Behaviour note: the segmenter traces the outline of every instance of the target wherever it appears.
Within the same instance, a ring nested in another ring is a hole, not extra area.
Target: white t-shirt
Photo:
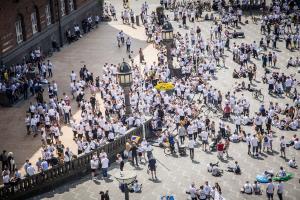
[[[202,131],[201,136],[203,141],[206,141],[208,138],[208,132],[204,131]]]
[[[268,183],[266,190],[267,193],[274,193],[274,184],[272,183]]]
[[[108,168],[109,162],[110,161],[106,158],[103,158],[101,161],[102,168]]]
[[[195,141],[193,140],[189,140],[188,145],[189,148],[192,149],[193,149],[195,145]]]
[[[99,160],[97,159],[94,160],[93,158],[90,162],[91,166],[91,169],[97,169],[99,166]]]
[[[192,198],[196,198],[196,194],[197,192],[195,187],[191,187],[189,190],[190,196]]]

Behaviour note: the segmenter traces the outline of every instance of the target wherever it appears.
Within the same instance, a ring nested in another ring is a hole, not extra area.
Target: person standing
[[[130,150],[132,153],[132,163],[134,167],[135,165],[134,161],[136,161],[136,165],[138,168],[139,164],[138,166],[137,150],[138,148],[136,144],[134,143],[133,142],[131,149]]]
[[[109,159],[105,156],[103,156],[101,160],[101,164],[102,172],[103,177],[106,178],[108,177],[107,170],[108,172],[109,163]]]
[[[285,136],[281,136],[280,143],[280,153],[281,157],[286,158],[285,147],[286,149],[286,143],[284,137]]]
[[[123,171],[124,166],[124,162],[121,155],[119,154],[117,154],[117,158],[116,162],[120,165],[120,171]]]
[[[2,172],[7,166],[8,168],[8,157],[6,153],[6,150],[3,150],[2,154],[0,156],[0,160],[2,163]]]
[[[251,140],[250,133],[248,133],[246,137],[246,142],[248,146],[248,155],[251,155]]]
[[[91,168],[92,179],[94,180],[98,179],[96,177],[96,171],[99,167],[99,160],[96,155],[94,155],[90,162]]]
[[[139,52],[139,57],[140,63],[143,63],[144,59],[144,55],[142,50],[140,47]]]
[[[188,147],[190,152],[190,157],[193,161],[194,157],[194,153],[195,141],[194,142],[193,138],[191,138],[188,143]]]
[[[184,144],[186,132],[186,129],[185,128],[181,123],[180,126],[178,130],[178,133],[180,140],[181,145]]]
[[[255,134],[251,139],[251,143],[253,156],[258,156],[258,140]]]
[[[157,179],[156,172],[156,160],[153,156],[149,159],[148,164],[148,170],[152,171],[151,172],[152,177],[153,181],[155,176],[155,179]]]
[[[53,78],[51,77],[53,77],[52,68],[53,70],[53,65],[50,60],[47,60],[48,64],[47,62],[48,76],[49,77]]]
[[[126,49],[127,53],[130,53],[131,41],[130,37],[128,37],[126,41]]]
[[[191,200],[197,200],[197,190],[194,183],[192,183],[188,191],[188,192],[190,196]]]
[[[279,182],[277,186],[277,193],[279,200],[283,200],[283,194],[284,188],[283,184],[281,180],[279,180]]]
[[[268,200],[273,200],[274,192],[274,183],[273,185],[272,178],[271,180],[267,185],[266,189],[266,193]]]
[[[202,150],[205,151],[207,150],[208,140],[208,132],[204,130],[201,132],[202,146]]]

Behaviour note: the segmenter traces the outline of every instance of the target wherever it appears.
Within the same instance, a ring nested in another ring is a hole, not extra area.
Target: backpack
[[[268,142],[268,137],[264,137],[264,142]]]

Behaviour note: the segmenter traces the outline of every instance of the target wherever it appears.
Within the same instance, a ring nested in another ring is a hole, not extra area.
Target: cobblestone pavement
[[[149,180],[144,164],[137,171],[138,179],[143,185],[143,192],[139,194],[130,194],[131,199],[137,200],[141,199],[150,200],[157,200],[160,195],[173,194],[180,200],[187,198],[185,191],[191,182],[195,182],[198,186],[208,180],[212,186],[216,181],[220,183],[225,198],[230,200],[241,199],[265,199],[265,195],[260,197],[254,196],[246,196],[239,193],[240,188],[246,180],[253,181],[256,175],[267,169],[278,170],[279,166],[283,166],[290,172],[294,173],[296,177],[285,184],[285,199],[295,200],[300,199],[299,170],[290,169],[282,158],[278,156],[279,146],[278,141],[281,134],[290,139],[295,132],[283,132],[276,129],[276,137],[274,143],[274,154],[266,154],[260,159],[253,159],[247,155],[245,143],[231,144],[229,153],[231,157],[228,161],[221,162],[221,168],[225,169],[228,163],[238,160],[242,169],[242,175],[237,176],[225,172],[221,178],[215,178],[206,172],[206,164],[217,161],[216,153],[205,153],[198,147],[195,152],[195,161],[193,162],[187,157],[179,157],[165,156],[162,149],[154,148],[154,154],[158,161],[158,175],[159,181],[155,182]],[[58,83],[60,92],[69,91],[69,83],[68,76],[72,70],[78,71],[84,63],[96,75],[101,75],[101,67],[105,63],[117,63],[121,61],[122,57],[126,57],[125,48],[117,49],[116,38],[116,32],[121,29],[133,38],[133,50],[136,56],[139,48],[143,49],[146,61],[149,63],[156,60],[156,51],[151,44],[146,43],[143,27],[132,28],[118,22],[103,23],[95,30],[77,42],[66,47],[54,55],[51,60],[55,66],[55,79]],[[31,158],[33,162],[39,155],[40,139],[25,135],[25,129],[23,123],[26,111],[30,101],[20,103],[12,108],[1,108],[0,112],[5,114],[0,115],[1,122],[0,127],[1,131],[0,138],[1,142],[0,149],[6,149],[14,152],[18,167],[24,162],[25,158]],[[92,181],[89,175],[82,177],[75,181],[66,184],[52,191],[31,199],[98,199],[99,191],[109,189],[112,200],[123,199],[123,195],[117,188],[118,184],[113,175],[118,172],[117,166],[113,165],[110,171],[111,177],[109,181],[100,180],[96,182]],[[227,57],[226,62],[227,69],[219,70],[213,85],[224,93],[232,88],[235,81],[239,82],[243,79],[233,80],[232,73],[237,64],[231,61],[232,56],[230,52],[226,52]],[[299,55],[299,52],[290,52],[285,49],[283,42],[279,43],[278,62],[279,67],[276,71],[288,73],[296,73],[295,69],[291,68],[287,70],[285,67],[288,57]],[[232,40],[231,45],[235,43],[258,41],[261,37],[258,26],[251,23],[247,26],[241,25],[241,30],[245,32],[247,38]],[[258,73],[256,87],[262,89],[265,96],[265,105],[270,101],[285,103],[291,103],[290,98],[277,99],[267,95],[267,86],[261,83],[261,76],[263,72],[260,61],[254,60],[258,67]],[[76,145],[72,140],[71,129],[67,126],[63,126],[63,142],[76,153]],[[211,22],[203,21],[198,23],[204,35],[208,38]],[[260,104],[252,98],[249,92],[243,93],[250,101],[252,114],[257,110]],[[287,148],[287,158],[295,157],[300,162],[299,152],[291,148]],[[131,1],[132,8],[138,13],[143,0]],[[157,7],[160,0],[148,0],[151,9]],[[115,5],[119,14],[122,6],[119,0],[110,1]],[[172,22],[174,29],[183,33],[190,30],[179,29],[177,22]],[[253,127],[246,127],[246,132],[251,132]],[[132,169],[128,162],[124,169]],[[74,118],[79,118],[79,113],[74,112]],[[190,28],[196,25],[188,24]],[[298,73],[295,77],[300,78]]]

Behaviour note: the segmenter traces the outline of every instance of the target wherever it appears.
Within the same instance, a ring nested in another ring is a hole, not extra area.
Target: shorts
[[[202,140],[202,144],[208,144],[208,141],[206,140]]]
[[[92,172],[96,172],[96,169],[91,169]]]

